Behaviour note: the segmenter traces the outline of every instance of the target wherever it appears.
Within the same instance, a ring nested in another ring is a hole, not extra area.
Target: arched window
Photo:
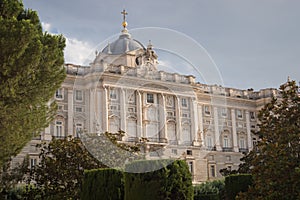
[[[75,129],[75,136],[77,137],[81,136],[79,135],[82,134],[83,132],[83,123],[79,122],[77,124],[76,122]]]
[[[224,149],[228,148],[232,148],[231,135],[229,131],[227,130],[226,130],[222,132],[222,146]]]
[[[54,136],[60,138],[65,137],[64,130],[64,122],[63,118],[60,118],[56,120],[55,123],[54,132]]]

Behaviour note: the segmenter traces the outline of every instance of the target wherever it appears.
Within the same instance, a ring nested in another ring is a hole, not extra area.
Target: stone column
[[[143,104],[142,103],[142,96],[141,91],[136,91],[137,97],[137,138],[142,137],[142,129],[143,131],[142,123],[143,121],[142,116],[143,118],[142,111],[143,111],[142,108]]]
[[[96,92],[96,104],[95,102],[96,110],[96,121],[97,123],[96,128],[96,132],[98,133],[102,133],[103,131],[103,127],[101,123],[102,122],[103,114],[102,116],[103,111],[101,110],[103,110],[102,106],[101,106],[103,102],[101,98],[103,94],[103,93],[104,92],[99,89],[97,89]]]
[[[182,138],[181,139],[182,135],[181,119],[181,114],[180,101],[179,97],[176,97],[175,102],[176,100],[175,104],[176,118],[176,132],[177,140],[178,144],[181,144]]]
[[[191,119],[192,125],[192,131],[193,145],[196,146],[200,146],[198,135],[199,128],[198,123],[198,116],[197,101],[191,99],[191,104],[192,104],[191,108],[191,112],[192,116],[191,117],[192,121]]]
[[[73,103],[74,103],[73,96],[73,89],[68,89],[68,135],[74,135],[73,128],[74,125],[73,121],[74,117],[73,112],[74,108]]]
[[[203,120],[203,114],[202,105],[198,105],[198,120],[199,130],[198,130],[200,133],[201,138],[198,138],[199,142],[200,140],[200,145],[203,146],[205,144],[204,139],[204,135]]]
[[[90,108],[89,117],[89,131],[90,133],[94,133],[95,131],[95,126],[94,128],[95,122],[94,124],[95,120],[95,111],[96,113],[95,106],[95,89],[90,89],[90,93],[89,97],[90,95],[89,104]]]
[[[218,151],[222,151],[222,148],[220,144],[220,136],[219,123],[218,112],[218,108],[216,107],[214,107],[214,122],[215,136],[215,140],[216,150]]]
[[[127,132],[126,127],[126,98],[124,89],[121,88],[120,91],[120,111],[121,123],[120,121],[121,125],[121,130],[125,132]]]
[[[160,113],[159,115],[160,121],[159,119],[160,123],[160,128],[159,126],[160,131],[160,135],[159,139],[163,141],[167,141],[167,134],[166,130],[167,132],[166,123],[166,113],[165,98],[164,94],[160,94],[160,98],[161,104],[159,112]]]
[[[237,131],[236,122],[236,118],[235,109],[231,109],[231,114],[232,124],[232,128],[233,144],[234,152],[239,152],[239,150],[237,142]]]
[[[252,150],[253,146],[252,148],[252,140],[251,131],[250,122],[250,118],[249,111],[247,111],[245,112],[246,118],[246,123],[247,133],[247,137],[248,147],[249,151]]]
[[[108,99],[108,87],[106,86],[104,86],[103,91],[104,95],[103,96],[103,121],[102,119],[103,123],[103,130],[104,132],[109,131],[108,128],[109,130],[108,123],[108,102],[109,104]]]

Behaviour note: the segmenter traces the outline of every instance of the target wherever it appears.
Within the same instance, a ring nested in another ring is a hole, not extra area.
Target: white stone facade
[[[117,41],[110,44],[101,52],[97,54],[94,62],[87,66],[78,66],[71,64],[66,64],[67,77],[59,90],[54,95],[59,107],[56,118],[41,135],[41,140],[51,140],[52,136],[61,137],[71,135],[76,137],[80,133],[93,133],[125,131],[126,135],[122,138],[122,142],[138,142],[142,138],[147,138],[147,155],[148,159],[163,158],[175,158],[186,159],[192,173],[194,182],[201,182],[220,178],[219,169],[226,168],[237,169],[243,152],[247,152],[253,148],[253,144],[258,139],[250,132],[257,129],[257,114],[260,108],[273,97],[277,95],[277,89],[264,89],[259,91],[245,90],[195,83],[195,77],[166,72],[157,70],[157,61],[158,57],[153,50],[151,44],[146,48],[140,43],[132,38],[125,28]],[[162,153],[157,153],[153,149],[162,148]],[[36,156],[33,151],[28,151],[31,155]]]

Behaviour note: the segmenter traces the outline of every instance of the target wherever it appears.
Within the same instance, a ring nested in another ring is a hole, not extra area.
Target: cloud
[[[78,40],[79,39],[71,38],[66,38],[66,47],[64,52],[65,54],[65,62],[68,63],[83,65],[85,65],[92,61],[94,54],[95,51],[92,45],[87,42]]]
[[[46,31],[51,33],[51,24],[50,23],[42,22],[42,25],[43,31]]]

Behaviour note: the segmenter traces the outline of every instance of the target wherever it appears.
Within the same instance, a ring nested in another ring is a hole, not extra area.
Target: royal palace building
[[[251,150],[258,139],[252,132],[257,130],[257,113],[272,97],[278,95],[277,89],[264,89],[257,91],[222,87],[218,85],[209,85],[196,82],[194,76],[167,72],[158,70],[158,56],[150,43],[146,46],[132,37],[126,28],[127,24],[124,18],[122,31],[118,39],[110,43],[101,51],[96,53],[94,61],[88,66],[81,66],[70,64],[65,65],[67,76],[60,88],[53,97],[57,101],[58,109],[55,120],[42,132],[40,136],[31,141],[16,158],[29,154],[31,165],[35,165],[39,159],[35,144],[41,141],[50,141],[52,137],[65,137],[71,135],[76,137],[80,134],[109,132],[116,133],[121,129],[125,134],[118,142],[133,143],[145,142],[146,147],[144,151],[147,159],[170,158],[185,159],[193,176],[194,183],[217,179],[221,177],[219,170],[223,168],[237,169],[243,152],[247,152]]]

